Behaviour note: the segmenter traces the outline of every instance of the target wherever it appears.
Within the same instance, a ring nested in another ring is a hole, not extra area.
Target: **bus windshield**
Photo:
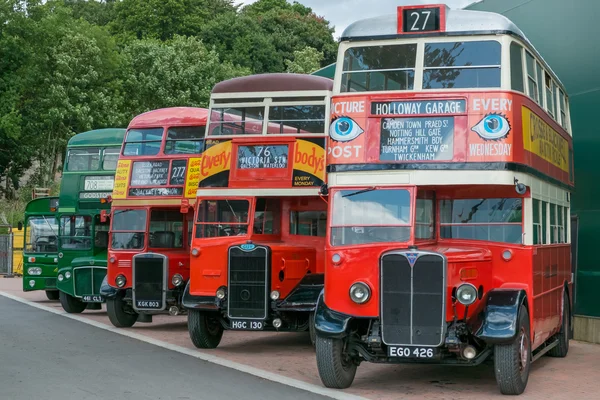
[[[202,200],[199,204],[196,225],[196,238],[205,238],[246,235],[248,232],[249,218],[249,210],[250,202],[247,200]]]
[[[360,190],[339,190],[333,196],[331,231],[331,245],[336,246],[382,242],[405,242],[410,239],[411,227],[410,217],[411,213],[411,196],[409,191],[405,189],[379,189],[372,188]]]
[[[142,209],[116,209],[113,214],[112,219],[112,230],[111,249],[116,250],[143,249],[144,247],[147,216],[147,211]]]
[[[27,221],[26,232],[26,238],[25,251],[32,253],[57,253],[57,240],[58,224],[53,216],[37,216],[35,217],[29,217]]]

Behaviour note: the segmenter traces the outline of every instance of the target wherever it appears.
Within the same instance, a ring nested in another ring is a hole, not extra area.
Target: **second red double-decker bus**
[[[243,330],[310,331],[317,298],[323,287],[324,243],[327,204],[319,193],[325,179],[325,143],[328,126],[330,94],[333,82],[325,78],[294,74],[266,74],[233,79],[217,84],[212,91],[210,120],[207,128],[206,145],[200,169],[201,180],[198,192],[189,284],[184,293],[183,304],[188,310],[188,328],[193,343],[199,348],[215,348],[220,342],[224,329]]]
[[[449,9],[442,5],[400,7],[394,15],[359,21],[348,27],[342,36],[335,78],[328,157],[329,204],[324,295],[320,299],[315,316],[317,364],[322,381],[327,387],[342,388],[350,386],[360,362],[477,365],[493,356],[497,384],[503,394],[521,394],[527,385],[531,363],[545,354],[564,358],[569,348],[572,295],[572,278],[570,234],[570,194],[574,185],[568,102],[563,86],[521,31],[505,17],[497,14]]]
[[[131,327],[136,321],[151,322],[153,314],[165,312],[176,314],[184,310],[180,308],[182,291],[189,276],[189,257],[192,228],[193,208],[199,180],[199,170],[208,110],[200,108],[179,107],[154,110],[135,117],[129,125],[118,162],[112,199],[109,252],[108,258],[107,284],[103,285],[102,293],[107,299],[107,309],[110,320],[117,327]]]

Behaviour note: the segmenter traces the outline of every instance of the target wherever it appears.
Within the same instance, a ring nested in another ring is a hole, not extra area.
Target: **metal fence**
[[[12,227],[9,225],[0,225],[0,275],[12,275],[13,271],[13,238]]]

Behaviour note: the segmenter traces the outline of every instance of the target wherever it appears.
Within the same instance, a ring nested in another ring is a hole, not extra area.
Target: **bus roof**
[[[419,35],[411,34],[398,34],[398,17],[397,13],[360,20],[353,23],[346,28],[341,36],[341,41],[401,38],[409,39],[413,37],[429,37],[439,35],[449,35],[454,36],[472,34],[484,35],[489,34],[511,34],[520,38],[542,61],[558,83],[563,86],[559,79],[525,35],[512,21],[503,15],[491,12],[468,10],[457,10],[446,7],[445,28],[444,32],[424,33]]]
[[[333,82],[331,79],[318,76],[301,74],[287,73],[272,73],[268,74],[260,74],[230,79],[219,83],[215,85],[212,91],[213,94],[224,93],[240,93],[263,92],[305,91],[332,91],[333,87]]]
[[[208,109],[193,107],[173,107],[169,108],[165,108],[149,111],[134,117],[127,128],[159,127],[164,126],[192,126],[206,124],[208,117]]]
[[[58,197],[54,196],[49,197],[42,197],[30,200],[26,205],[25,213],[34,213],[55,214],[50,209],[52,206],[57,207],[58,205]]]
[[[100,129],[79,133],[73,136],[68,143],[68,147],[77,146],[93,146],[116,145],[122,145],[124,135],[126,130],[122,128],[107,128],[105,129]]]

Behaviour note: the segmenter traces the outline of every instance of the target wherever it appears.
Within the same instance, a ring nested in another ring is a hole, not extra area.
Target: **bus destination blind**
[[[238,150],[237,169],[286,169],[288,166],[288,145],[252,145],[250,146],[239,146]]]

